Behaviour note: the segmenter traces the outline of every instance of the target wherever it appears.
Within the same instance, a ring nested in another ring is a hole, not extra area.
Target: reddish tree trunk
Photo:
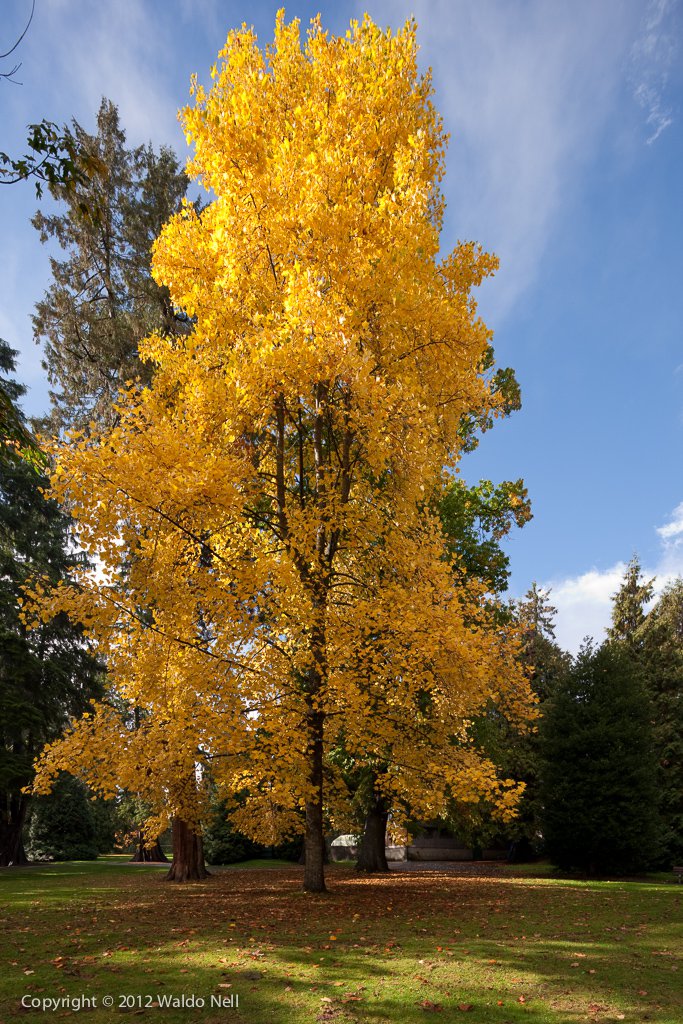
[[[138,842],[135,854],[130,860],[135,863],[142,862],[148,863],[169,862],[162,848],[158,839],[155,842],[151,847],[145,846],[143,832],[138,832]]]
[[[177,882],[199,881],[209,876],[204,860],[202,839],[200,834],[196,833],[183,819],[175,818],[172,825],[173,853],[173,861],[165,880]]]

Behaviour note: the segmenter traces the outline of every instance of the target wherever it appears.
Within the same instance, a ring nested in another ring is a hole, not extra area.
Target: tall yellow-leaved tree
[[[516,664],[514,639],[491,617],[477,582],[453,578],[434,508],[448,469],[457,463],[464,417],[495,413],[499,400],[486,371],[490,332],[477,316],[471,289],[495,269],[495,259],[470,242],[439,256],[445,135],[431,101],[430,77],[418,75],[414,22],[394,35],[365,19],[340,38],[328,36],[315,19],[302,46],[298,24],[278,15],[273,44],[262,51],[248,28],[229,34],[208,92],[193,82],[194,104],[181,113],[194,154],[188,169],[213,198],[199,214],[190,204],[163,231],[154,248],[154,275],[194,323],[187,338],[147,338],[142,355],[156,365],[152,387],[121,396],[118,425],[105,435],[77,437],[57,449],[53,487],[70,501],[84,547],[98,556],[100,569],[56,594],[37,596],[44,616],[64,607],[93,633],[107,657],[118,700],[137,711],[145,732],[144,744],[105,704],[44,755],[41,782],[67,763],[107,790],[129,775],[147,778],[154,807],[197,826],[207,770],[223,791],[241,794],[237,820],[254,834],[291,829],[305,809],[305,889],[323,890],[323,814],[327,793],[340,787],[325,759],[330,745],[342,743],[353,759],[387,764],[387,787],[431,814],[450,796],[465,799],[484,794],[511,811],[516,793],[467,742],[470,717],[503,696],[521,716],[529,712],[529,690]]]

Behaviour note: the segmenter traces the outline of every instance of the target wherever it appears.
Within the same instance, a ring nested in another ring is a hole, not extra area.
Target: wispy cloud
[[[423,62],[433,67],[439,108],[445,115],[452,139],[447,180],[449,223],[458,237],[475,237],[501,257],[501,268],[493,282],[485,286],[487,317],[498,324],[538,277],[553,233],[581,194],[585,169],[600,157],[601,147],[612,130],[615,139],[628,119],[619,105],[634,100],[644,110],[650,144],[672,123],[674,113],[667,99],[667,82],[677,51],[674,26],[680,0],[575,0],[570,4],[531,0],[521,5],[498,0],[378,0],[369,7],[374,18],[396,25],[413,12],[418,20]]]
[[[649,134],[645,142],[652,145],[673,122],[674,113],[666,98],[670,71],[677,56],[678,47],[672,24],[677,5],[676,0],[650,0],[642,22],[642,27],[631,53],[633,88],[634,98],[646,115],[645,121]]]
[[[175,117],[179,98],[183,99],[186,83],[175,65],[165,66],[163,55],[173,52],[169,20],[156,17],[153,7],[144,0],[129,0],[124,4],[93,5],[82,0],[74,0],[65,6],[63,0],[50,0],[47,12],[47,28],[56,36],[69,40],[69,44],[56,52],[55,58],[60,65],[54,79],[70,97],[78,97],[78,119],[90,125],[104,95],[117,104],[127,133],[133,143],[148,141],[178,143],[180,139]],[[87,111],[87,120],[80,110]]]
[[[501,269],[486,291],[487,315],[499,323],[538,276],[552,234],[581,192],[583,168],[596,158],[605,134],[605,127],[620,98],[625,71],[642,10],[636,0],[577,0],[570,4],[533,0],[520,5],[498,0],[419,0],[409,5],[403,0],[385,0],[371,6],[373,16],[397,24],[405,14],[416,13],[423,61],[433,67],[439,109],[444,113],[452,138],[447,179],[449,223],[459,238],[476,238],[501,257]]]
[[[627,565],[621,561],[604,570],[593,569],[574,577],[544,582],[543,586],[551,590],[550,601],[558,610],[556,629],[557,639],[561,646],[573,653],[577,652],[585,636],[591,636],[598,642],[603,640],[611,619],[612,597],[620,587]],[[643,566],[642,572],[645,579],[654,578],[655,597],[677,577],[683,575],[683,501],[672,512],[669,522],[655,530],[662,542],[660,553],[653,565]]]

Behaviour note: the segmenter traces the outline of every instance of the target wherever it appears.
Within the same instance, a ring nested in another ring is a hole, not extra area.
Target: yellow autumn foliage
[[[383,787],[424,815],[436,814],[451,796],[464,800],[485,796],[510,814],[517,793],[467,741],[470,718],[501,699],[520,720],[531,713],[529,688],[516,662],[516,639],[492,616],[478,582],[457,575],[448,561],[433,502],[459,458],[462,417],[496,412],[498,402],[484,368],[491,334],[477,315],[472,289],[496,268],[496,259],[468,242],[443,257],[439,250],[446,137],[434,107],[429,76],[419,76],[414,22],[394,35],[365,19],[340,38],[328,36],[316,19],[302,43],[298,21],[287,24],[280,13],[272,45],[263,50],[246,27],[229,35],[207,91],[193,82],[194,103],[180,114],[193,154],[188,170],[213,198],[200,213],[189,203],[165,228],[154,246],[153,275],[193,321],[187,337],[148,337],[141,351],[156,366],[152,387],[122,394],[116,428],[56,444],[53,492],[73,509],[82,543],[99,567],[56,593],[33,594],[41,615],[63,610],[84,624],[106,657],[119,710],[103,705],[46,752],[39,767],[38,788],[62,767],[77,768],[106,793],[122,785],[145,792],[156,813],[197,821],[208,771],[223,793],[242,794],[236,821],[253,835],[272,837],[294,827],[306,808],[308,856],[314,859],[327,791],[344,793],[340,780],[323,774],[326,752],[339,743],[357,763],[387,763]]]

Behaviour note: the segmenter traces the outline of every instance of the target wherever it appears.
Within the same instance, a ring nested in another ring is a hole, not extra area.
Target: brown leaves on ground
[[[90,876],[82,892],[67,889],[59,900],[57,877],[48,899],[30,904],[30,930],[8,927],[8,942],[0,963],[32,992],[66,974],[104,987],[114,970],[122,992],[132,980],[150,982],[156,991],[172,992],[183,973],[182,988],[199,978],[206,991],[236,992],[271,1008],[287,1004],[296,1019],[347,1024],[376,1009],[400,1005],[450,1019],[475,1010],[484,1015],[504,1006],[515,1012],[578,1013],[595,1022],[622,1019],[612,1001],[615,990],[626,993],[643,1017],[667,998],[661,985],[674,986],[671,964],[677,958],[664,927],[677,909],[658,895],[643,896],[642,912],[633,913],[636,898],[630,891],[586,890],[501,878],[462,877],[449,873],[392,873],[386,876],[358,876],[350,869],[330,868],[327,895],[315,896],[301,892],[301,868],[218,871],[204,882],[181,886],[168,886],[155,871],[116,872]],[[614,916],[630,909],[633,925],[626,939],[612,937]],[[647,931],[638,922],[658,920],[650,948],[643,945]],[[23,924],[27,914],[18,905],[16,921]]]

